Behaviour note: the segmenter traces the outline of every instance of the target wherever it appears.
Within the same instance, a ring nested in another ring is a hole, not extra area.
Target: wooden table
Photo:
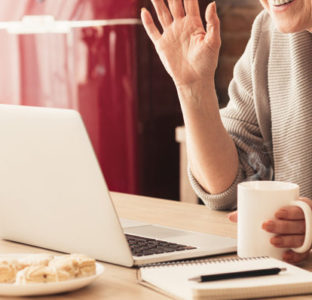
[[[186,229],[232,237],[236,237],[236,225],[228,221],[225,212],[212,211],[201,205],[178,202],[146,197],[137,196],[118,193],[112,193],[113,200],[120,217],[171,226],[179,228]],[[45,299],[50,300],[73,299],[77,300],[82,299],[114,299],[119,300],[123,299],[132,300],[132,299],[139,300],[168,299],[167,297],[142,286],[137,283],[135,268],[127,268],[115,265],[103,263],[105,270],[103,275],[90,286],[74,292],[46,297],[36,297],[35,300]],[[35,253],[48,251],[24,245],[4,241],[0,241],[0,249],[1,253]],[[302,266],[312,271],[312,257]],[[296,299],[312,299],[312,295],[297,297]],[[0,297],[0,299],[22,299],[14,297],[9,298],[5,297]]]

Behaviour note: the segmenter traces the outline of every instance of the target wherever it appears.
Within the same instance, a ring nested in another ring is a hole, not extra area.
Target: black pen
[[[275,275],[281,272],[286,270],[286,268],[268,268],[264,269],[248,270],[246,271],[232,272],[215,274],[203,275],[196,277],[188,279],[192,281],[203,282],[212,281],[228,279],[242,278],[249,277],[261,276],[270,275]]]

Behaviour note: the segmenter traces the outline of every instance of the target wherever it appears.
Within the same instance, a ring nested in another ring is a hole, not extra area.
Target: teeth
[[[281,5],[292,2],[294,0],[271,0],[271,3],[276,6]]]

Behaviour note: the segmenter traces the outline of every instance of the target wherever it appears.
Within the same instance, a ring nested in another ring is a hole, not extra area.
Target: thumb
[[[237,211],[233,211],[235,212],[232,212],[228,214],[228,219],[233,222],[237,223],[237,215],[238,217]]]
[[[213,2],[208,5],[205,13],[206,25],[206,33],[205,40],[207,44],[211,47],[219,50],[219,49],[221,45],[220,30],[220,22],[217,14],[216,5],[216,4],[217,3]]]

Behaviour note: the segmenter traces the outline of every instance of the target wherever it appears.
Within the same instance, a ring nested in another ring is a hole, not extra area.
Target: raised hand
[[[205,16],[207,24],[205,29],[201,21],[198,0],[184,0],[184,4],[181,0],[168,0],[169,7],[165,4],[164,0],[152,0],[152,2],[163,30],[162,34],[157,28],[149,11],[143,8],[141,14],[142,22],[147,33],[154,44],[157,51],[163,64],[177,86],[191,85],[197,82],[209,80],[214,80],[214,76],[218,61],[219,50],[221,45],[219,20],[216,13],[216,4],[213,2],[208,5]]]

